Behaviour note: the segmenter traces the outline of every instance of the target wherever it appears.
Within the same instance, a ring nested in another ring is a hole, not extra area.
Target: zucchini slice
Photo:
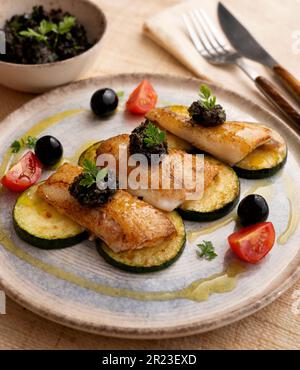
[[[262,179],[270,177],[277,173],[281,169],[283,168],[287,160],[287,146],[284,139],[275,131],[271,129],[272,133],[272,139],[267,143],[259,147],[240,162],[234,167],[234,169],[239,177],[247,179]]]
[[[41,249],[60,249],[72,246],[88,238],[88,232],[65,216],[60,214],[51,206],[37,195],[36,192],[38,185],[34,185],[21,194],[17,200],[13,212],[13,220],[15,231],[20,238],[31,245]]]
[[[213,162],[219,166],[219,173],[213,181],[211,185],[206,189],[201,199],[197,201],[186,201],[178,210],[184,219],[192,221],[208,222],[216,220],[221,218],[228,214],[235,206],[239,200],[240,190],[240,183],[238,177],[231,167],[228,166],[211,157],[207,156],[206,159]]]
[[[118,253],[113,252],[106,244],[99,239],[96,242],[97,249],[99,253],[107,262],[116,267],[127,272],[142,273],[154,272],[162,270],[168,267],[178,259],[183,251],[185,245],[186,239],[185,227],[182,219],[177,212],[168,213],[168,216],[175,225],[177,232],[177,236],[170,241],[166,241],[159,245],[138,250],[129,251]]]
[[[89,160],[92,162],[96,162],[97,156],[96,152],[101,143],[101,141],[99,141],[92,145],[83,152],[80,156],[78,161],[78,165],[82,167],[85,160]]]

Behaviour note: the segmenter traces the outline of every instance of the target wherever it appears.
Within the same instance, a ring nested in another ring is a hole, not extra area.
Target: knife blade
[[[247,29],[236,19],[222,3],[219,3],[218,8],[218,14],[221,26],[225,34],[234,48],[241,54],[245,57],[261,63],[271,68],[278,64],[272,56],[258,43]]]
[[[300,82],[289,72],[276,61],[259,43],[252,35],[235,17],[223,4],[219,2],[218,7],[218,16],[223,31],[233,47],[243,56],[260,63],[272,69],[277,76],[283,82],[285,87],[300,101]]]

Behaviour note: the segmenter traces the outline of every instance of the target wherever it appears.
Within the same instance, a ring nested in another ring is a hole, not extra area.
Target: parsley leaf
[[[96,164],[91,161],[87,159],[83,162],[83,169],[85,174],[88,174],[96,178],[97,175],[99,171],[96,165]]]
[[[59,22],[58,27],[58,33],[62,35],[63,34],[70,32],[70,31],[73,27],[75,25],[76,21],[75,17],[71,16],[65,16],[63,20]]]
[[[46,42],[48,38],[47,37],[47,36],[37,32],[34,30],[30,28],[26,29],[28,30],[24,30],[18,33],[22,36],[25,37],[27,37],[34,38],[39,41],[43,41]]]
[[[161,144],[165,141],[166,137],[166,133],[163,131],[162,131],[152,123],[150,122],[146,128],[144,132],[145,137],[144,138],[144,142],[146,145],[146,147],[150,148]]]
[[[119,91],[118,90],[117,95],[119,98],[123,98],[125,94],[125,92],[123,91]]]
[[[19,33],[20,36],[34,38],[38,41],[42,41],[46,43],[47,43],[48,39],[47,35],[51,32],[62,35],[67,34],[69,33],[76,23],[76,18],[71,16],[65,16],[62,21],[61,21],[57,24],[48,21],[44,19],[40,23],[37,31],[31,28],[29,28],[20,32]]]
[[[46,20],[42,20],[40,23],[39,28],[39,32],[43,35],[45,35],[49,33],[50,32],[57,32],[57,25],[53,23]]]
[[[30,136],[28,136],[25,143],[26,147],[30,149],[34,149],[37,141],[37,138]]]
[[[104,180],[108,173],[108,168],[106,167],[99,170],[95,163],[91,161],[86,159],[83,164],[83,176],[79,183],[80,185],[88,188],[95,184],[96,182]]]
[[[28,138],[23,138],[19,140],[15,140],[11,145],[11,149],[12,153],[16,154],[17,153],[22,149],[26,148],[30,149],[34,149],[37,141],[37,138],[30,136],[26,137]]]
[[[96,181],[99,182],[99,181],[103,181],[108,174],[108,168],[106,167],[104,168],[102,168],[98,173],[96,177]]]
[[[84,174],[82,179],[81,179],[79,184],[82,186],[89,188],[90,187],[94,184],[95,184],[96,180],[95,177],[89,174]]]
[[[212,93],[210,89],[205,85],[201,85],[200,90],[200,94],[199,92],[200,99],[199,103],[204,107],[208,109],[212,109],[215,107],[216,103],[216,96],[212,95]]]
[[[210,261],[217,257],[218,256],[212,243],[213,242],[207,241],[203,241],[202,243],[197,245],[197,246],[200,250],[198,252],[199,257],[204,258],[209,261]]]
[[[14,154],[19,152],[20,151],[22,146],[20,142],[20,141],[15,140],[11,145],[11,150],[13,154],[14,152]]]

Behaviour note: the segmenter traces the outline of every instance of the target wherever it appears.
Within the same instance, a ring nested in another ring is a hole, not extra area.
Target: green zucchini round
[[[80,156],[78,161],[78,165],[82,167],[85,160],[88,160],[94,163],[96,163],[97,155],[97,150],[101,143],[101,141],[99,141],[87,148]]]
[[[239,177],[247,179],[261,179],[268,178],[274,175],[283,168],[286,163],[287,159],[287,146],[284,139],[276,132],[273,130],[271,130],[272,134],[272,139],[267,143],[259,147],[245,158],[245,159],[238,163],[234,168],[235,171]]]
[[[211,185],[206,189],[201,199],[196,201],[186,201],[178,210],[181,215],[184,219],[192,221],[205,222],[214,221],[227,215],[236,205],[239,199],[240,193],[240,183],[236,174],[232,168],[210,157],[206,157],[206,159],[218,165],[219,169],[219,173],[213,181]]]
[[[166,241],[159,245],[138,250],[129,251],[118,253],[113,252],[104,242],[99,239],[96,240],[96,246],[99,253],[108,263],[124,271],[136,273],[145,273],[163,270],[173,264],[181,255],[184,249],[186,238],[185,227],[181,217],[179,216],[177,212],[173,212],[168,215],[175,226],[177,231],[177,236],[170,241]]]
[[[75,245],[88,238],[88,232],[65,216],[60,214],[51,206],[38,196],[36,192],[38,185],[34,185],[21,194],[18,198],[13,211],[13,222],[16,233],[22,240],[40,249],[63,249]]]

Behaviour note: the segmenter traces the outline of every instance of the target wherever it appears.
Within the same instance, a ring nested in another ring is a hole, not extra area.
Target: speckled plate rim
[[[9,297],[24,307],[37,314],[47,319],[72,328],[96,334],[113,337],[128,338],[138,338],[151,339],[179,337],[192,335],[213,330],[240,320],[254,313],[263,308],[278,298],[300,278],[300,250],[294,260],[283,273],[279,274],[271,286],[260,295],[252,298],[248,300],[247,305],[225,312],[217,318],[205,322],[197,321],[184,325],[179,325],[172,327],[162,327],[159,329],[142,328],[142,329],[122,327],[122,328],[104,324],[95,325],[90,323],[87,319],[74,319],[54,306],[50,308],[40,300],[32,301],[32,299],[22,292],[17,290],[15,285],[5,278],[3,271],[0,270],[0,285]],[[157,79],[164,82],[180,84],[199,84],[203,81],[195,78],[180,77],[168,75],[152,74],[118,74],[102,77],[95,77],[88,79],[75,82],[58,88],[40,96],[27,103],[4,119],[0,124],[0,134],[4,132],[14,118],[25,112],[36,108],[40,109],[44,101],[64,94],[95,81],[100,84],[102,80],[129,79]],[[217,84],[207,81],[204,82],[210,85],[218,94],[218,91],[228,95],[246,104],[275,125],[280,125],[284,131],[288,140],[294,140],[299,144],[300,135],[286,123],[265,109],[248,99]]]

